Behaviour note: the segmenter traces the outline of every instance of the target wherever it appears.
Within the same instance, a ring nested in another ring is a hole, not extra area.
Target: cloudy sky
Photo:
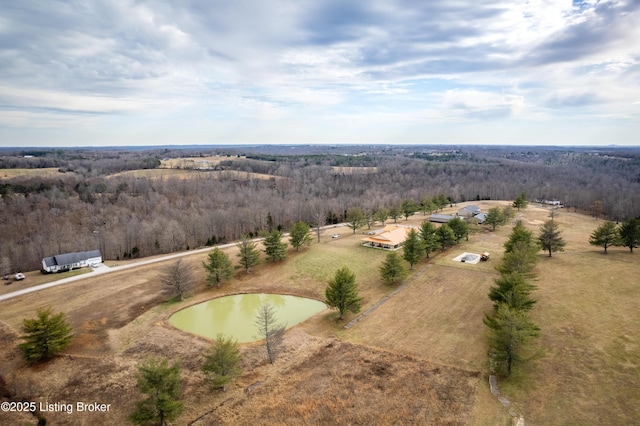
[[[598,145],[640,145],[640,0],[533,0],[509,1],[479,0],[174,0],[0,0],[0,146],[164,145],[169,144],[364,143]]]

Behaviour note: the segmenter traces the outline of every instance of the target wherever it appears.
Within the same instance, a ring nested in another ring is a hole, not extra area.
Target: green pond
[[[173,314],[169,320],[170,324],[182,330],[205,337],[215,339],[218,333],[233,337],[240,343],[250,342],[260,340],[255,323],[258,308],[264,304],[271,304],[274,308],[278,322],[284,324],[289,328],[328,308],[324,303],[316,300],[288,295],[270,294],[239,294],[214,299],[186,308]]]

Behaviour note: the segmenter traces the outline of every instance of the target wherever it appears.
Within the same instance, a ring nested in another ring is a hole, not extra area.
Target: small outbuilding
[[[458,210],[457,214],[461,217],[466,218],[470,218],[475,216],[481,213],[481,209],[478,206],[474,205],[468,205]]]
[[[439,214],[432,214],[428,217],[430,222],[441,223],[447,223],[456,217],[455,215]]]
[[[483,224],[487,217],[488,216],[484,213],[481,213],[474,216],[474,217],[477,221],[478,224]]]
[[[102,263],[102,258],[100,250],[91,250],[93,251],[77,252],[60,254],[42,259],[42,273],[50,273],[64,271],[89,266],[93,264],[97,264]]]

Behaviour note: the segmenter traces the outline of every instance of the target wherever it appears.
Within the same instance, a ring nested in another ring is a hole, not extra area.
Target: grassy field
[[[179,169],[205,169],[216,165],[223,161],[230,161],[245,160],[247,157],[208,156],[206,157],[199,157],[195,158],[191,157],[185,157],[169,159],[165,159],[161,161],[160,168]]]
[[[260,180],[277,179],[281,177],[275,177],[271,175],[258,173],[230,170],[198,170],[188,169],[166,168],[135,170],[122,172],[108,176],[111,177],[122,177],[145,178],[156,180],[169,179],[227,179],[244,181],[256,179]]]
[[[0,308],[1,375],[21,384],[36,379],[43,394],[71,396],[67,381],[72,381],[83,396],[107,399],[121,405],[114,418],[122,420],[137,398],[134,380],[135,362],[152,353],[182,359],[185,402],[190,409],[177,423],[188,423],[201,417],[200,423],[244,424],[251,412],[264,415],[265,423],[291,423],[295,418],[319,423],[347,410],[350,414],[340,419],[347,423],[365,423],[375,411],[391,422],[393,413],[413,419],[415,424],[434,424],[427,411],[456,424],[490,425],[510,423],[509,415],[489,392],[487,381],[486,332],[481,316],[492,309],[486,294],[497,275],[493,267],[501,260],[502,245],[512,228],[508,225],[493,232],[477,226],[468,241],[415,266],[411,284],[349,330],[342,327],[357,315],[350,313],[344,322],[338,322],[336,312],[326,310],[287,332],[286,351],[274,366],[266,365],[259,344],[243,345],[245,373],[226,394],[211,394],[204,389],[198,366],[208,341],[178,331],[166,323],[172,312],[216,296],[240,292],[279,292],[323,299],[327,279],[343,264],[355,271],[366,310],[394,290],[380,281],[378,268],[386,252],[360,247],[361,233],[354,235],[349,228],[326,229],[320,242],[301,252],[289,251],[288,260],[278,264],[262,264],[247,274],[238,270],[233,281],[219,288],[207,289],[201,264],[206,255],[189,255],[185,259],[197,268],[198,288],[186,302],[167,302],[157,281],[158,265],[150,265],[100,276],[1,303]],[[562,211],[556,218],[567,242],[566,251],[549,258],[540,251],[537,273],[537,303],[531,315],[542,331],[537,343],[545,356],[520,366],[511,378],[499,381],[503,394],[513,402],[529,424],[633,424],[640,416],[640,344],[640,297],[638,253],[615,247],[605,256],[600,248],[589,246],[588,235],[600,224],[592,218]],[[22,318],[32,317],[36,307],[50,305],[68,315],[78,335],[68,355],[41,367],[47,378],[25,368],[13,347]],[[531,206],[517,215],[534,233],[547,218],[547,209]],[[471,265],[451,260],[462,252],[491,252],[491,261]],[[416,215],[404,223],[420,224],[424,217]],[[84,371],[85,376],[76,375],[66,378],[67,371]],[[485,210],[495,202],[475,202]],[[227,249],[235,262],[236,248]],[[271,406],[274,418],[263,414]],[[338,239],[328,238],[334,232],[343,235]],[[397,397],[377,399],[381,393]]]
[[[0,169],[0,179],[8,179],[20,177],[20,178],[41,177],[45,177],[49,178],[52,177],[63,176],[67,173],[74,173],[72,172],[61,173],[58,168],[46,168],[24,169]]]

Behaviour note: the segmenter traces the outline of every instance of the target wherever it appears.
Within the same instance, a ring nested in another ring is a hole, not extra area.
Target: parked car
[[[20,281],[25,279],[25,275],[22,273],[16,273],[14,276],[14,280],[16,281]]]
[[[340,238],[340,234],[333,234],[331,237],[331,238],[336,239],[336,238]]]

